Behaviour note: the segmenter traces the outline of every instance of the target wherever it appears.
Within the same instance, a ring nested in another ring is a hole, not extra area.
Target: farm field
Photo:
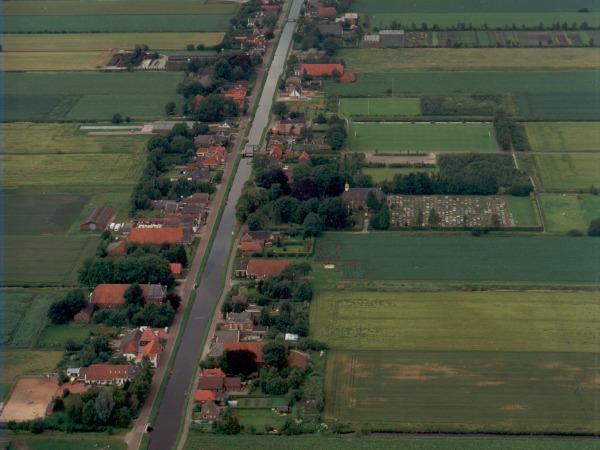
[[[595,195],[549,194],[543,194],[540,196],[547,232],[565,233],[571,230],[575,229],[586,232],[589,225],[592,220],[600,217],[600,197]]]
[[[600,128],[598,122],[531,122],[525,124],[527,135],[532,151],[549,152],[586,151],[600,151]]]
[[[519,226],[540,226],[538,214],[538,208],[533,200],[529,197],[505,196],[510,211],[515,221],[515,224]]]
[[[50,121],[65,120],[69,121],[96,120],[108,121],[116,113],[131,117],[135,120],[158,119],[164,117],[164,105],[168,102],[177,100],[176,86],[181,79],[181,74],[176,72],[134,72],[128,73],[84,72],[71,72],[23,73],[9,72],[4,74],[5,121]]]
[[[541,191],[560,192],[574,192],[578,190],[588,190],[592,186],[600,186],[600,153],[537,153],[539,154],[528,155],[518,154],[519,160],[524,162],[524,166],[534,173],[540,185]]]
[[[27,436],[20,435],[14,436],[9,434],[5,437],[10,440],[11,444],[10,450],[14,449],[41,450],[80,450],[82,445],[87,446],[84,448],[90,448],[102,450],[126,450],[127,446],[122,440],[117,437],[111,439],[103,436],[96,437],[91,433],[78,433],[72,437],[66,436],[63,432],[60,437],[54,436],[49,440],[47,431],[43,437]]]
[[[0,388],[5,396],[8,392],[8,386],[12,385],[17,378],[23,376],[32,376],[45,375],[53,372],[63,353],[62,351],[48,351],[30,350],[24,351],[21,349],[0,349],[0,359],[3,365],[2,375],[0,379]]]
[[[242,435],[236,436],[221,436],[197,432],[191,429],[184,450],[235,450],[239,449],[250,450],[287,450],[291,448],[295,450],[313,450],[317,448],[324,448],[331,450],[390,450],[514,450],[517,445],[519,450],[592,450],[596,448],[597,442],[593,440],[576,440],[578,441],[525,439],[482,438],[424,437],[409,437],[399,436],[392,439],[385,437],[368,436],[358,437],[339,435],[265,436]]]
[[[396,49],[351,49],[339,51],[339,57],[347,63],[346,69],[358,73],[369,73],[375,70],[379,73],[396,72],[407,70],[541,70],[589,69],[593,70],[599,67],[598,60],[600,49],[576,48],[556,48],[543,50],[524,48],[490,48],[448,49],[442,48],[420,49],[405,48],[400,51]]]
[[[485,123],[433,123],[375,122],[351,122],[349,129],[348,147],[351,152],[380,153],[427,152],[492,152],[497,151],[497,146],[492,125]]]
[[[396,116],[401,115],[412,116],[421,115],[420,98],[411,97],[404,98],[400,97],[392,98],[340,98],[339,109],[340,114],[348,117],[355,116]]]
[[[325,416],[347,422],[368,424],[377,429],[416,431],[437,431],[558,432],[596,433],[600,426],[594,415],[586,412],[593,410],[598,399],[596,353],[506,352],[400,351],[396,350],[368,351],[330,351],[328,356],[325,386],[326,407]]]
[[[3,47],[3,52],[87,52],[132,49],[137,44],[145,43],[153,50],[181,50],[187,43],[200,44],[207,46],[214,46],[221,42],[224,32],[209,32],[205,33],[189,32],[173,33],[169,32],[161,33],[94,33],[71,35],[73,34],[8,34],[0,35],[0,41]],[[10,2],[14,5],[22,2]]]
[[[473,237],[465,235],[443,235],[411,236],[398,232],[360,234],[328,233],[317,241],[315,257],[315,273],[319,284],[332,284],[337,279],[374,284],[381,282],[401,281],[438,282],[443,281],[472,282],[504,282],[557,284],[576,283],[594,283],[597,279],[595,263],[600,246],[599,240],[586,238],[531,236],[525,237]],[[321,264],[336,264],[335,271],[322,269]]]
[[[25,52],[2,52],[0,55],[0,71],[55,71],[95,70],[103,68],[110,59],[111,55],[110,52],[100,52],[96,51],[88,52],[36,52],[29,51]]]
[[[401,167],[397,168],[387,167],[382,168],[364,168],[362,171],[363,174],[372,176],[374,182],[378,182],[391,181],[395,175],[406,175],[410,173],[419,172],[423,172],[432,173],[437,171],[437,168],[433,167]]]
[[[598,293],[591,291],[491,291],[469,292],[459,291],[437,292],[360,291],[342,290],[319,291],[311,307],[311,336],[328,344],[332,349],[339,350],[457,351],[592,352],[600,352],[600,346],[595,337],[600,330],[600,309]],[[402,314],[389,314],[395,310]]]

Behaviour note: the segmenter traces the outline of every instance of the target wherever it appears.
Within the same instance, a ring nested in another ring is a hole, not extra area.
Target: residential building
[[[79,380],[87,384],[91,384],[108,385],[112,384],[117,385],[123,385],[125,382],[130,381],[134,378],[137,372],[136,366],[125,364],[109,364],[103,363],[101,364],[93,364],[87,367],[81,368],[79,372]]]

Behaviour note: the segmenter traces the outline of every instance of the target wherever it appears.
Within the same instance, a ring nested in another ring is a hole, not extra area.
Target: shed
[[[104,230],[113,222],[116,217],[116,213],[114,209],[105,205],[100,206],[96,206],[84,221],[81,223],[80,228],[82,230],[94,231],[99,230]]]

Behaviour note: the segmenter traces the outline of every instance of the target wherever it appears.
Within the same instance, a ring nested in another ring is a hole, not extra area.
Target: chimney
[[[345,186],[344,188],[346,192],[348,192],[350,187],[348,181],[347,183],[346,181]]]

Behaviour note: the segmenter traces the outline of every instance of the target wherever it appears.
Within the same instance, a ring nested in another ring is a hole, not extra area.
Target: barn
[[[89,231],[104,230],[113,222],[116,217],[116,213],[114,209],[105,205],[100,206],[96,206],[84,221],[80,225],[80,229]]]

